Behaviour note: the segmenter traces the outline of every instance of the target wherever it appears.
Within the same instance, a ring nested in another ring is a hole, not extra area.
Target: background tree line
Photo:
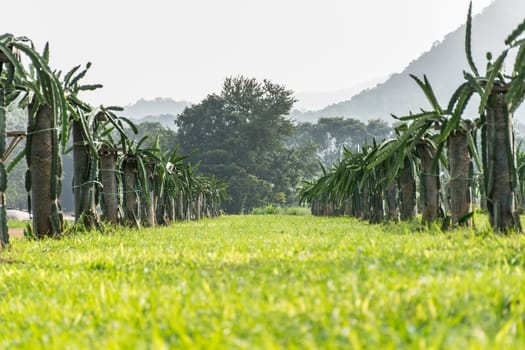
[[[187,107],[176,119],[177,130],[170,129],[155,121],[144,121],[138,125],[138,134],[128,133],[137,141],[148,135],[145,147],[149,147],[158,135],[162,150],[172,150],[179,148],[182,153],[192,154],[188,161],[198,166],[198,173],[214,175],[228,184],[229,200],[222,205],[227,213],[246,213],[257,207],[269,204],[278,205],[294,205],[298,203],[297,189],[302,181],[314,178],[319,172],[319,163],[329,167],[340,158],[344,149],[357,150],[374,138],[379,139],[387,138],[392,132],[392,128],[382,120],[373,120],[366,123],[356,119],[339,117],[322,118],[316,123],[297,123],[288,116],[295,100],[292,91],[268,81],[259,82],[245,77],[227,78],[220,94],[211,94],[199,103]],[[23,208],[27,206],[24,184],[25,164],[18,164],[10,173],[7,200],[8,207]],[[63,182],[65,187],[61,194],[61,204],[65,210],[72,210],[74,205],[72,188],[73,162],[71,154],[64,154],[63,159]],[[26,112],[22,110],[9,110],[8,130],[24,130],[26,123]]]

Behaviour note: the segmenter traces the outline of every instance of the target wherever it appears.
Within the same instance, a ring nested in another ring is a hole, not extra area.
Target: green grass
[[[8,227],[11,228],[26,228],[28,223],[30,223],[30,221],[22,220],[8,220]]]
[[[283,348],[299,349],[318,348],[420,349],[431,348],[470,349],[486,348],[517,349],[525,347],[525,236],[503,237],[484,232],[456,231],[451,233],[415,232],[406,225],[372,226],[347,218],[318,218],[310,216],[230,216],[200,222],[180,223],[171,227],[139,231],[128,230],[109,235],[86,233],[60,240],[30,241],[23,239],[13,240],[11,249],[0,256],[0,348],[52,349],[79,348],[117,349],[128,348],[182,348],[232,349]]]

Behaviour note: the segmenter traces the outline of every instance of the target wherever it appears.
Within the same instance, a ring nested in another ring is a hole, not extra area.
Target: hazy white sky
[[[267,78],[298,92],[338,90],[399,71],[446,34],[465,22],[469,0],[126,0],[17,0],[1,2],[0,32],[29,36],[40,49],[46,41],[50,42],[52,67],[67,70],[75,65],[91,61],[93,66],[85,82],[105,84],[103,89],[84,97],[94,104],[125,105],[140,98],[169,97],[197,102],[210,93],[219,91],[225,77],[240,74],[260,79]],[[493,0],[473,0],[474,12],[478,13]]]

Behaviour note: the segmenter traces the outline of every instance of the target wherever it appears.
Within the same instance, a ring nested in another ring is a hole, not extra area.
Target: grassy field
[[[525,348],[525,236],[503,237],[484,232],[458,231],[449,233],[419,232],[407,226],[372,226],[347,218],[317,218],[309,216],[230,216],[200,222],[180,223],[171,227],[139,231],[128,230],[106,235],[87,233],[60,240],[35,241],[13,240],[11,249],[0,254],[0,348],[53,349],[95,348],[100,349],[144,348],[271,349],[346,348],[361,349],[435,348],[466,349],[488,348]]]

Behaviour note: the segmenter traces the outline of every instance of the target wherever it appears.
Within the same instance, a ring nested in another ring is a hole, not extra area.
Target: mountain
[[[337,102],[349,99],[356,94],[366,89],[374,87],[379,83],[384,82],[388,77],[383,77],[363,82],[355,85],[350,88],[332,91],[314,92],[299,92],[295,93],[295,97],[298,101],[294,105],[298,110],[303,111],[316,110]]]
[[[159,123],[163,126],[170,129],[175,130],[177,129],[175,123],[176,118],[178,113],[176,114],[171,114],[151,115],[147,115],[141,118],[131,118],[131,119],[134,123],[139,124],[145,122]]]
[[[433,45],[431,49],[409,64],[402,72],[392,75],[383,83],[379,84],[373,88],[364,90],[346,101],[330,105],[318,111],[304,112],[295,111],[292,115],[296,120],[311,121],[323,117],[342,116],[365,120],[380,118],[391,121],[390,114],[405,115],[410,111],[418,112],[420,108],[430,108],[421,90],[409,76],[411,74],[422,77],[425,73],[432,85],[441,104],[446,105],[453,92],[463,80],[463,70],[470,71],[466,58],[464,46],[465,36],[465,24],[461,27],[445,36],[443,40]],[[486,63],[486,54],[488,50],[496,54],[502,51],[505,39],[512,31],[525,17],[525,0],[496,0],[481,13],[473,18],[472,37],[472,47],[474,59],[480,71],[484,71]],[[474,98],[470,103],[471,107],[470,113],[475,113],[474,106],[476,102]]]
[[[190,105],[190,102],[184,101],[177,101],[170,98],[159,98],[161,97],[151,100],[139,99],[136,103],[124,107],[124,112],[121,114],[127,117],[138,123],[147,121],[150,122],[159,122],[168,128],[175,129],[175,125],[174,123],[176,116],[182,112],[186,107]]]

